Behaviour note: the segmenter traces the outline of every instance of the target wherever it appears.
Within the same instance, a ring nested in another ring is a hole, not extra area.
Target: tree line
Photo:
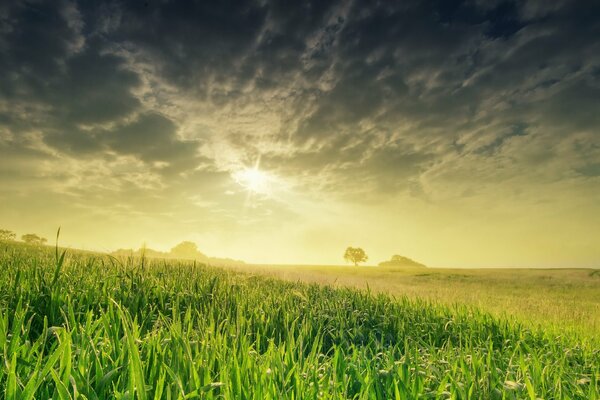
[[[31,244],[38,245],[42,245],[46,243],[47,239],[36,234],[32,233],[28,233],[21,236],[21,240],[26,243]],[[0,229],[0,242],[5,242],[16,241],[16,233],[12,231],[4,229]]]
[[[150,257],[167,258],[194,259],[206,262],[210,261],[223,264],[244,264],[244,262],[238,260],[214,258],[207,256],[199,251],[196,244],[192,242],[184,241],[173,248],[167,253],[145,248],[135,251],[131,249],[120,249],[112,253],[115,255],[145,255]],[[345,261],[352,263],[356,266],[367,261],[368,257],[364,249],[357,247],[348,247],[343,256]],[[409,258],[398,255],[394,255],[390,260],[379,263],[379,266],[404,266],[424,267],[426,266]],[[36,234],[30,233],[21,236],[21,240],[25,243],[36,245],[43,245],[47,243],[47,239]],[[0,229],[0,242],[7,242],[16,241],[16,234],[12,231],[4,229]]]

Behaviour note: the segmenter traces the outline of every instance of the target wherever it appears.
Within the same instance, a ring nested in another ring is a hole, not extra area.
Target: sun
[[[270,180],[268,175],[257,167],[252,168],[247,168],[240,171],[234,174],[234,178],[238,184],[239,184],[248,191],[253,193],[262,194],[268,194],[270,190],[269,187]]]

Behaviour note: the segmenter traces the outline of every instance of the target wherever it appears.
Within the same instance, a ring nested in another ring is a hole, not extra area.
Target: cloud
[[[133,155],[142,161],[163,171],[175,172],[190,171],[198,167],[202,159],[198,152],[198,146],[196,141],[187,141],[179,139],[177,135],[177,126],[173,121],[160,114],[150,112],[138,115],[135,120],[119,125],[105,132],[98,133],[99,140],[104,142],[110,150],[123,155]]]
[[[599,124],[592,105],[599,98],[597,42],[593,33],[599,29],[587,16],[597,7],[580,1],[556,4],[497,2],[409,2],[385,5],[344,2],[307,2],[288,9],[274,2],[247,2],[242,7],[186,2],[64,4],[57,8],[40,1],[5,7],[2,14],[9,23],[2,34],[4,78],[0,82],[2,98],[17,105],[23,112],[3,111],[12,133],[42,129],[44,142],[61,152],[97,154],[108,151],[132,155],[148,163],[170,163],[176,171],[193,170],[201,161],[196,158],[201,138],[205,153],[219,143],[237,151],[242,159],[253,159],[245,153],[263,152],[298,169],[317,166],[332,173],[346,174],[351,162],[373,175],[364,179],[389,180],[399,165],[392,159],[385,167],[382,163],[399,143],[410,144],[414,166],[404,168],[415,181],[426,169],[421,160],[443,160],[457,152],[471,151],[480,154],[503,151],[503,143],[523,127],[536,126],[531,135],[545,128],[561,126],[561,133],[547,140],[558,141],[562,135],[594,129]],[[194,129],[199,124],[208,128],[207,134]],[[382,186],[402,189],[403,185],[388,183]]]
[[[0,67],[4,71],[0,80],[0,102],[6,105],[0,109],[0,114],[6,115],[7,126],[13,134],[20,135],[35,131],[42,132],[45,142],[59,151],[70,152],[78,154],[100,150],[99,145],[83,128],[101,124],[109,124],[127,117],[140,108],[140,102],[131,91],[140,84],[136,74],[127,69],[123,58],[106,52],[100,40],[82,37],[83,21],[73,3],[65,3],[62,8],[43,2],[23,2],[14,4],[5,11],[10,24],[0,40],[4,47]]]

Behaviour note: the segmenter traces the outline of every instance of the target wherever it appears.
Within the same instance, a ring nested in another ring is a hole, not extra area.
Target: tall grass
[[[499,319],[470,308],[450,308],[408,299],[395,300],[366,292],[279,281],[186,263],[157,261],[123,260],[90,254],[67,254],[24,246],[0,245],[0,391],[6,399],[218,399],[393,399],[438,398],[473,399],[600,398],[600,351],[591,343],[580,342],[571,337],[553,337],[541,331],[531,331],[517,323]]]

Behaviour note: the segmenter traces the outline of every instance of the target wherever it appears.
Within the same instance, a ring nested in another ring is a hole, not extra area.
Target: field
[[[386,293],[396,297],[404,296],[413,299],[423,299],[451,306],[456,304],[473,306],[486,311],[497,317],[515,319],[531,328],[539,328],[559,334],[569,333],[586,337],[595,336],[600,340],[600,270],[582,269],[475,269],[360,267],[282,265],[276,266],[252,266],[252,272],[288,280],[330,285],[336,287],[349,287],[367,290],[377,293]],[[237,268],[242,272],[248,268]]]
[[[535,324],[526,324],[526,310],[515,318],[499,315],[493,306],[495,293],[506,289],[509,313],[518,305],[520,292],[540,290],[543,272],[523,272],[523,278],[504,283],[505,289],[491,289],[478,308],[475,300],[460,305],[463,285],[484,294],[486,279],[504,279],[491,271],[463,273],[476,278],[456,278],[449,286],[455,294],[442,303],[444,272],[433,270],[421,273],[396,271],[395,280],[380,270],[348,272],[348,281],[340,282],[341,273],[295,267],[280,273],[273,267],[258,267],[259,274],[207,267],[186,262],[135,259],[119,260],[106,256],[0,243],[0,391],[6,399],[332,399],[398,399],[431,398],[475,399],[600,398],[600,352],[594,327],[598,325],[597,304],[590,298],[598,289],[597,277],[587,271],[563,272],[573,280],[562,289],[560,274],[550,280],[558,286],[546,293],[534,293],[527,299],[548,298],[540,307],[550,316],[552,307],[563,301],[550,299],[552,293],[567,290],[563,297],[574,301],[560,307],[559,314],[574,306],[574,317],[565,319],[565,334],[557,335],[562,316],[544,324],[542,316],[532,316]],[[375,274],[368,279],[370,291],[346,288],[362,281],[361,274]],[[301,278],[343,287],[295,281]],[[405,288],[425,279],[410,292]],[[592,322],[580,321],[585,315],[592,316]],[[287,281],[265,275],[284,275]],[[587,314],[576,309],[589,307]],[[421,292],[426,300],[414,297]],[[394,298],[383,292],[397,293]]]

